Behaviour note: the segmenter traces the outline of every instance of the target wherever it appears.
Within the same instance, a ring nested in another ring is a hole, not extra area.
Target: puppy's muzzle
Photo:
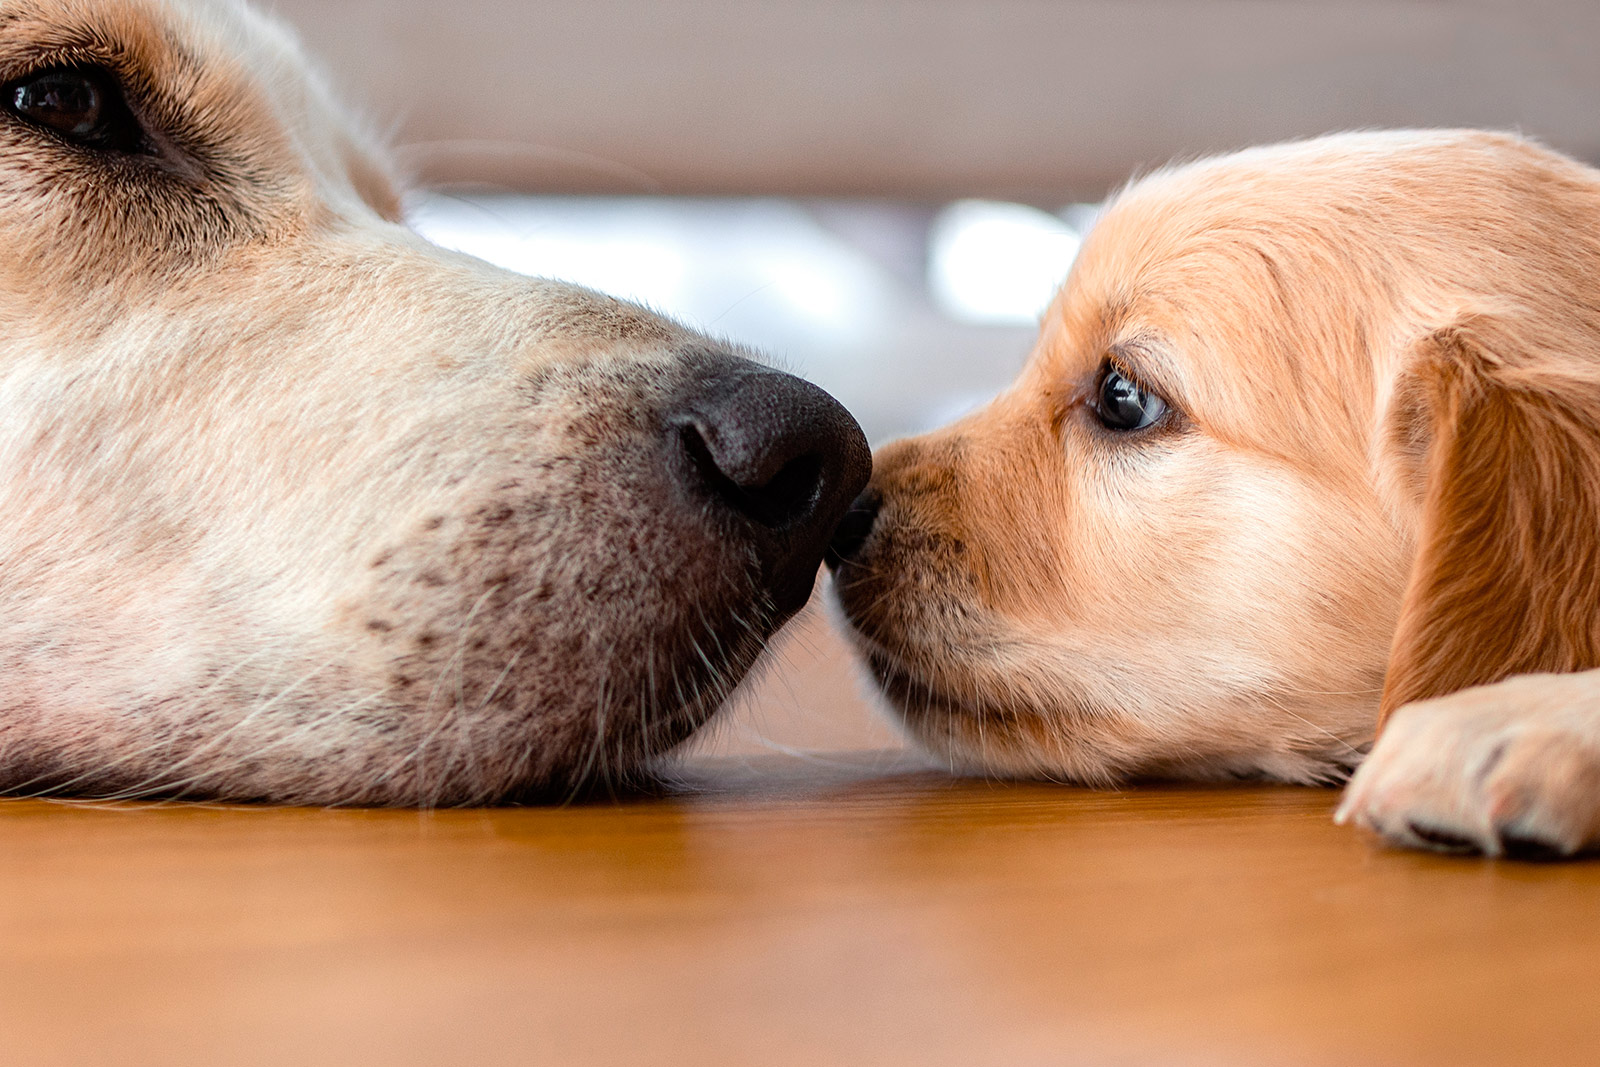
[[[798,378],[746,361],[729,359],[701,377],[665,421],[676,437],[679,474],[691,494],[727,515],[751,545],[778,612],[788,615],[804,604],[836,526],[871,474],[871,452],[860,428],[844,408],[823,390]]]

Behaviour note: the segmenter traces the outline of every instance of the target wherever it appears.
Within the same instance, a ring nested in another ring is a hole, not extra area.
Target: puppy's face
[[[1583,168],[1513,140],[1485,135],[1400,133],[1346,136],[1240,154],[1152,176],[1123,193],[1095,226],[1044,324],[1029,366],[1011,389],[983,410],[937,433],[891,445],[878,453],[872,487],[882,499],[871,532],[838,567],[837,595],[865,660],[912,735],[957,766],[1103,782],[1131,775],[1264,775],[1305,782],[1337,777],[1371,744],[1397,626],[1423,535],[1431,427],[1417,376],[1419,343],[1470,311],[1511,307],[1552,334],[1597,335],[1569,297],[1581,282],[1583,258],[1549,243],[1579,220],[1593,232],[1596,187]]]
[[[0,786],[15,790],[225,795],[319,802],[454,803],[626,777],[702,723],[809,589],[831,524],[866,476],[866,448],[855,425],[819,391],[746,362],[674,323],[587,290],[519,278],[428,246],[398,224],[398,196],[383,164],[276,27],[235,3],[161,0],[19,0],[0,14],[0,402],[0,660]]]

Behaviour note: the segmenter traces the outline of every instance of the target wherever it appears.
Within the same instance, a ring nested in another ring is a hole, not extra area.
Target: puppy
[[[776,628],[805,601],[837,517],[865,483],[870,458],[858,427],[827,395],[648,311],[575,287],[514,276],[430,246],[403,227],[392,170],[279,26],[229,0],[14,0],[0,15],[0,513],[0,789],[113,796],[186,795],[315,803],[460,804],[537,795],[630,777],[709,718]]]
[[[832,552],[838,601],[865,662],[912,737],[957,768],[1103,784],[1144,776],[1338,782],[1360,764],[1338,815],[1402,844],[1489,853],[1569,854],[1600,843],[1600,585],[1600,173],[1516,137],[1478,131],[1358,133],[1253,150],[1163,171],[1129,186],[1102,214],[1047,316],[1029,365],[1012,388],[981,411],[943,430],[881,449],[871,485],[842,527]]]

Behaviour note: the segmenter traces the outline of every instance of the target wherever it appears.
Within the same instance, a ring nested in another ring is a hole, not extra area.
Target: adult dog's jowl
[[[275,24],[227,0],[18,0],[0,5],[0,513],[0,786],[12,792],[240,797],[324,803],[467,803],[627,776],[705,722],[778,626],[805,601],[833,524],[868,476],[867,447],[852,419],[821,390],[743,359],[663,317],[576,287],[518,277],[431,247],[403,227],[389,168]]]

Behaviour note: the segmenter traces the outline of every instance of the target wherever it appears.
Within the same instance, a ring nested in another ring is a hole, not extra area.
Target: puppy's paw
[[[1399,708],[1349,785],[1335,820],[1365,826],[1399,845],[1453,852],[1477,852],[1528,859],[1561,859],[1600,845],[1600,671],[1559,675],[1528,675]]]

